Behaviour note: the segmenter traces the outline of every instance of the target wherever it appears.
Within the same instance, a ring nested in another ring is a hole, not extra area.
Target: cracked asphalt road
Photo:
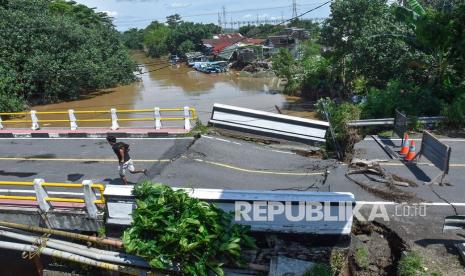
[[[120,139],[130,145],[130,154],[137,168],[149,168],[149,177],[152,181],[178,187],[214,188],[225,189],[256,189],[277,190],[284,189],[318,191],[325,188],[326,170],[331,170],[336,162],[330,160],[324,161],[301,156],[290,152],[278,151],[268,147],[238,140],[208,136],[197,139],[186,137],[174,138]],[[90,179],[97,183],[110,184],[121,184],[118,173],[116,157],[104,139],[69,138],[65,139],[8,139],[0,139],[0,181],[29,181],[35,178],[43,178],[49,182],[80,182],[85,179]],[[128,180],[133,183],[144,180],[146,176],[128,175]]]
[[[397,160],[391,160],[388,156],[374,140],[368,138],[358,143],[355,148],[357,158],[388,160],[388,163],[379,163],[386,171],[414,181],[418,184],[418,187],[399,187],[399,189],[412,193],[426,206],[424,215],[415,214],[415,205],[404,203],[392,202],[392,200],[381,198],[363,189],[356,184],[346,179],[344,175],[348,168],[346,165],[338,167],[328,177],[326,184],[332,192],[350,192],[354,194],[358,204],[362,204],[361,212],[367,217],[373,209],[373,206],[383,204],[389,216],[389,222],[379,218],[376,220],[393,230],[409,245],[416,250],[425,258],[426,266],[432,271],[440,271],[445,275],[465,275],[465,270],[454,244],[465,242],[465,230],[449,231],[442,231],[445,216],[457,215],[465,215],[465,186],[463,181],[465,173],[465,139],[440,139],[452,147],[450,170],[446,179],[452,186],[424,185],[440,172],[437,168],[429,165],[429,161],[423,157],[418,164],[412,164],[407,166]],[[400,140],[384,140],[385,144],[392,145],[400,145]],[[417,152],[422,144],[417,140]],[[358,180],[368,180],[358,175]]]

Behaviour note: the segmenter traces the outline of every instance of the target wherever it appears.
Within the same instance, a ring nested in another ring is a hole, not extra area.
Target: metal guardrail
[[[4,112],[0,113],[0,129],[4,129],[3,124],[27,123],[31,123],[31,129],[36,130],[40,129],[39,123],[61,123],[66,122],[70,124],[71,130],[77,130],[79,121],[87,123],[92,122],[111,122],[111,129],[115,130],[119,128],[118,122],[137,121],[155,121],[155,129],[162,129],[162,121],[184,121],[184,127],[187,131],[191,129],[191,125],[190,120],[197,120],[197,114],[195,108],[186,107],[182,108],[160,108],[156,107],[152,109],[124,110],[118,110],[114,108],[107,110],[77,111],[71,109],[67,111],[38,111],[32,110],[28,112]],[[152,113],[153,117],[131,118],[118,118],[118,115],[123,113]],[[75,117],[79,114],[109,114],[110,118],[79,119]],[[68,115],[67,119],[39,119],[37,115]],[[164,112],[183,112],[183,116],[175,117],[162,117],[160,114]],[[27,116],[29,115],[31,119],[20,119],[2,120],[1,116],[7,116],[11,117],[18,116]]]
[[[377,126],[390,125],[394,125],[395,118],[383,118],[381,119],[374,119],[358,120],[350,121],[347,126],[354,127]],[[418,121],[422,123],[431,123],[440,122],[446,119],[442,116],[434,116],[432,117],[418,117]]]
[[[236,130],[265,136],[297,141],[310,144],[321,143],[325,143],[325,138],[326,132],[329,127],[329,122],[308,119],[262,111],[239,107],[214,103],[213,110],[209,124],[222,128]]]
[[[81,183],[60,183],[46,182],[42,179],[35,179],[31,182],[7,181],[0,181],[0,186],[26,186],[33,187],[33,190],[21,190],[22,194],[27,192],[35,194],[34,196],[10,195],[0,195],[0,199],[16,200],[21,201],[37,201],[39,207],[42,211],[47,212],[54,207],[49,203],[57,202],[78,203],[84,203],[90,217],[95,218],[97,217],[97,208],[96,204],[105,204],[104,192],[105,188],[103,184],[95,184],[90,180],[85,180]],[[82,198],[60,197],[54,197],[50,196],[45,187],[54,187],[75,189],[78,188],[82,188]],[[99,190],[99,198],[94,190]]]

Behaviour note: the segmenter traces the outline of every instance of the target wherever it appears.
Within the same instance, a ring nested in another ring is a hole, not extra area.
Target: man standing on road
[[[115,154],[117,155],[119,163],[119,174],[124,184],[126,185],[128,184],[126,176],[127,169],[131,174],[142,173],[147,176],[147,169],[141,170],[136,170],[132,161],[129,155],[129,145],[123,142],[116,142],[116,137],[112,136],[108,136],[106,139],[111,146]]]

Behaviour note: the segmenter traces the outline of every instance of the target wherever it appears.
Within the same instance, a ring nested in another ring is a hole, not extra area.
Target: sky
[[[188,21],[218,24],[218,12],[223,18],[223,6],[226,11],[227,22],[234,21],[256,21],[258,17],[260,20],[287,19],[292,17],[292,0],[225,0],[114,0],[74,0],[77,2],[96,9],[98,11],[105,12],[110,16],[114,18],[114,23],[118,30],[122,31],[132,28],[145,28],[152,20],[165,21],[166,16],[177,13],[181,15],[184,21]],[[303,13],[325,2],[324,0],[297,0],[297,14]],[[329,14],[329,4],[306,15],[302,18],[316,18],[327,17]]]

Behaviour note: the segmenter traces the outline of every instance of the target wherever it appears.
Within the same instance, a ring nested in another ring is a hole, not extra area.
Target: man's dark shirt
[[[118,158],[119,162],[126,162],[131,159],[130,158],[128,151],[129,151],[129,147],[127,144],[121,142],[115,143],[112,147],[113,151],[114,151]],[[124,152],[124,161],[121,160],[120,151],[121,148],[123,148]]]

